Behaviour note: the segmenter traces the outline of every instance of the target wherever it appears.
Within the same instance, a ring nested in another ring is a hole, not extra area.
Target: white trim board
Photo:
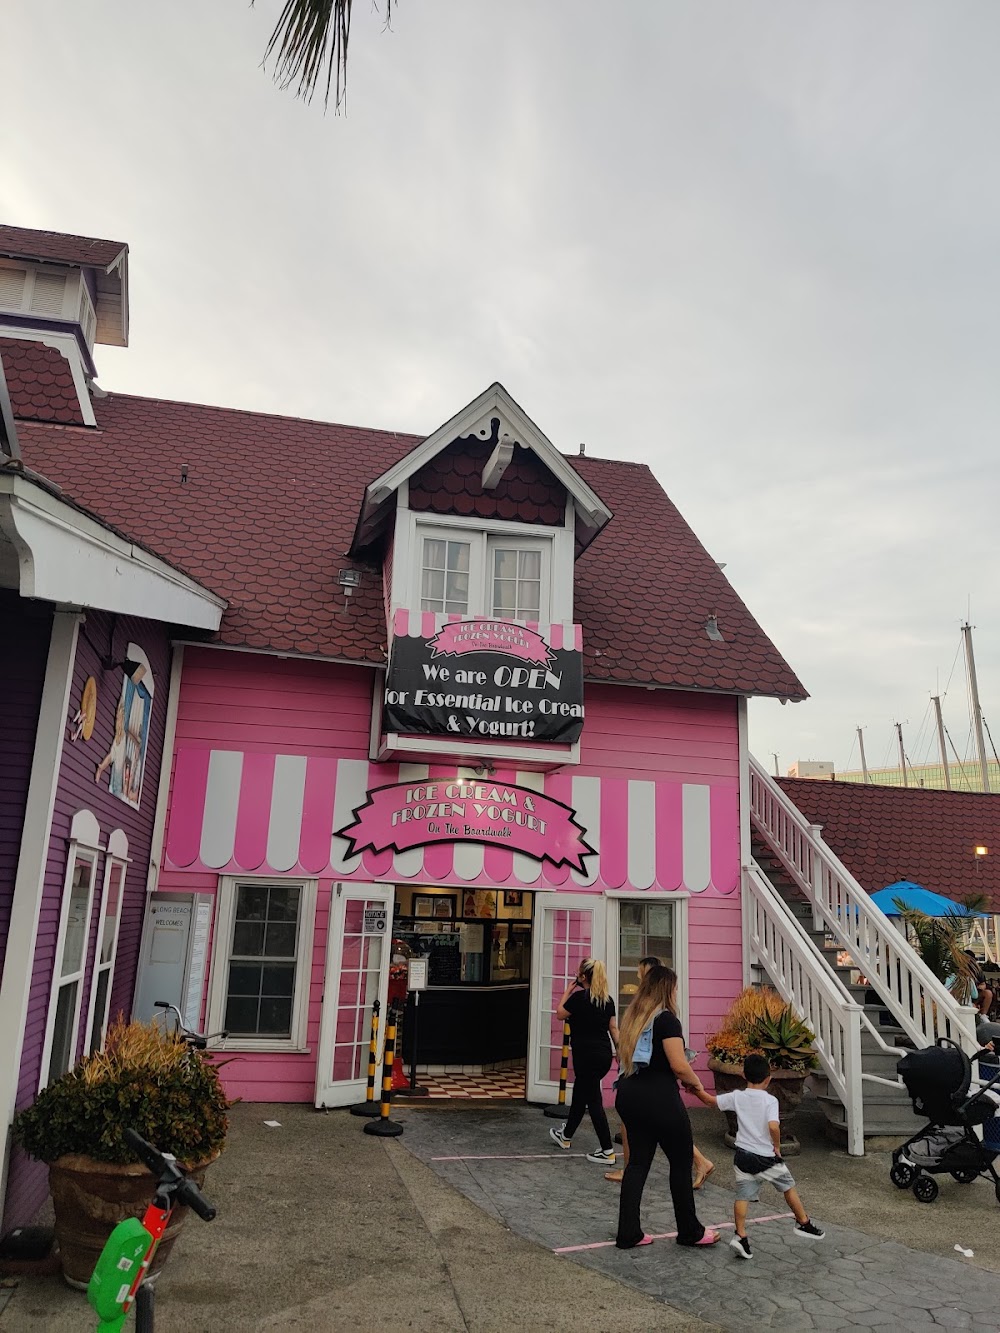
[[[0,1205],[5,1197],[8,1165],[9,1131],[17,1094],[48,847],[66,727],[80,619],[77,613],[56,612],[53,620],[15,881],[4,966],[0,986],[0,1014],[5,1015],[0,1027],[0,1114],[3,1118],[4,1149],[0,1163]]]
[[[20,595],[76,606],[90,607],[217,632],[227,603],[187,576],[23,476],[0,476],[0,528],[13,544],[19,558]]]

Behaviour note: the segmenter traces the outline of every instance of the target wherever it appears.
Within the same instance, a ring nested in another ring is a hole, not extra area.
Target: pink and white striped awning
[[[264,873],[496,887],[624,889],[731,893],[739,885],[739,791],[735,782],[655,781],[571,773],[506,772],[489,779],[532,789],[572,807],[594,855],[586,857],[587,874],[538,860],[508,848],[467,841],[351,855],[350,844],[335,832],[349,826],[370,789],[392,783],[455,778],[455,769],[413,764],[371,764],[363,760],[183,747],[176,754],[166,844],[167,867],[231,874]]]

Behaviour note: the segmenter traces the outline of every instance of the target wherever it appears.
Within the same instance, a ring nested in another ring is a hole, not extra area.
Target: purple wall
[[[69,704],[69,718],[77,710],[87,677],[94,675],[98,688],[97,718],[90,742],[65,740],[50,839],[18,1089],[17,1108],[30,1104],[38,1089],[67,861],[67,844],[73,815],[84,807],[97,817],[104,845],[113,828],[122,828],[128,839],[131,862],[127,869],[118,950],[112,987],[110,1017],[130,1012],[138,960],[152,832],[165,728],[170,656],[167,629],[159,623],[124,617],[90,611],[80,632]],[[146,651],[155,685],[139,810],[110,793],[108,771],[95,783],[96,768],[109,751],[115,731],[115,717],[123,680],[121,668],[103,672],[99,661],[105,654],[122,661],[129,641]],[[12,1156],[3,1229],[28,1221],[47,1196],[47,1169],[15,1150]],[[98,860],[77,1052],[81,1055],[87,1035],[84,1031],[98,924],[96,917],[105,870],[103,855]]]
[[[2,720],[2,743],[0,747],[0,976],[3,967],[21,836],[52,622],[51,608],[47,604],[26,602],[13,592],[0,589],[0,716]]]

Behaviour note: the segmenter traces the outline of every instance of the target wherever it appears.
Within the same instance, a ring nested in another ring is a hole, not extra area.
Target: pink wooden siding
[[[373,670],[188,648],[181,687],[164,864],[159,883],[161,890],[213,892],[219,874],[296,875],[319,879],[307,1054],[238,1055],[225,1072],[231,1093],[253,1100],[313,1100],[331,883],[342,880],[453,884],[460,887],[522,886],[596,892],[606,889],[689,890],[690,1044],[703,1052],[705,1035],[742,982],[742,940],[739,895],[739,763],[737,701],[731,697],[589,685],[580,765],[550,774],[498,772],[491,781],[520,781],[574,807],[599,855],[588,860],[588,875],[535,862],[503,848],[461,844],[356,856],[332,832],[347,823],[368,786],[454,775],[454,768],[368,763]]]

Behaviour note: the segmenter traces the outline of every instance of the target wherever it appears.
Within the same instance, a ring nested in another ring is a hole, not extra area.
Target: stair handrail
[[[747,930],[752,949],[778,994],[802,1017],[814,1033],[814,1048],[831,1086],[845,1107],[848,1154],[864,1155],[861,1031],[864,1011],[830,969],[800,923],[788,909],[755,863],[744,867],[744,907],[747,914]]]
[[[813,907],[814,915],[843,946],[909,1039],[921,1047],[933,1045],[940,1036],[957,1041],[970,1056],[978,1050],[972,1006],[963,1006],[930,970],[902,933],[898,931],[820,836],[820,826],[812,825],[756,759],[750,755],[750,799],[752,819],[759,832]]]

